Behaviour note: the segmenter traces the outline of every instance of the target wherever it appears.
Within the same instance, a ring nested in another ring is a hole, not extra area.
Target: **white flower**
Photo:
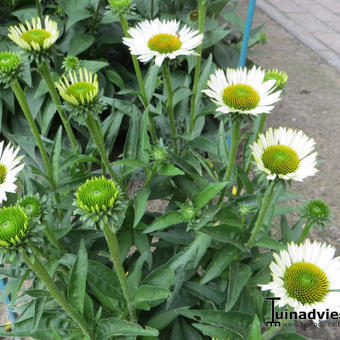
[[[6,192],[15,193],[17,187],[15,183],[16,182],[16,178],[18,174],[23,168],[24,164],[20,162],[23,156],[16,157],[20,149],[18,146],[15,150],[10,143],[3,149],[4,144],[3,140],[0,144],[0,204],[8,199],[7,198]]]
[[[81,104],[84,105],[91,103],[95,100],[99,92],[99,86],[96,74],[94,75],[89,71],[85,68],[81,68],[77,71],[70,71],[68,79],[65,75],[60,81],[55,83],[55,84],[59,91],[61,97],[66,101],[72,104],[77,106]]]
[[[165,58],[173,59],[180,55],[188,55],[195,54],[194,49],[201,44],[203,37],[204,36],[197,31],[186,26],[184,26],[179,30],[180,22],[173,20],[169,21],[156,19],[151,21],[146,20],[140,23],[134,28],[130,28],[128,32],[131,37],[123,38],[123,43],[128,46],[132,55],[137,55],[139,60],[143,62],[147,62],[154,58],[156,65],[161,66],[161,65]]]
[[[330,311],[339,311],[340,305],[340,293],[333,290],[340,290],[340,257],[334,257],[335,250],[332,246],[316,242],[312,243],[307,239],[303,245],[297,245],[293,243],[288,245],[288,249],[280,252],[280,255],[274,254],[275,262],[270,263],[270,268],[272,272],[272,282],[260,286],[262,290],[270,290],[275,296],[282,298],[275,303],[280,307],[287,305],[293,307],[295,312],[303,312],[307,313],[314,309],[321,312],[327,309]],[[318,320],[323,320],[320,316]]]
[[[314,152],[315,141],[308,137],[301,131],[281,127],[277,129],[269,128],[265,134],[260,134],[258,140],[251,147],[254,158],[258,169],[266,173],[268,180],[272,180],[277,177],[281,179],[288,180],[293,179],[297,181],[301,181],[307,177],[313,175],[319,170],[315,169],[317,152]]]
[[[59,33],[56,21],[50,20],[47,15],[45,18],[45,26],[46,27],[42,28],[40,17],[32,18],[31,23],[26,20],[26,26],[20,22],[18,26],[13,26],[9,27],[9,32],[8,37],[20,47],[26,50],[33,51],[47,50],[54,44],[58,37]]]
[[[208,84],[209,89],[203,90],[217,106],[217,111],[224,113],[230,113],[235,112],[245,114],[257,115],[263,113],[268,113],[274,108],[273,104],[278,101],[281,91],[274,92],[276,81],[272,80],[264,81],[265,71],[262,70],[254,66],[250,71],[245,68],[232,69],[228,68],[225,75],[224,70],[217,69],[215,73],[211,75]]]

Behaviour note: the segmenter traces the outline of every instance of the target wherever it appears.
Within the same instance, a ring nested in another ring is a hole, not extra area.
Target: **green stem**
[[[158,164],[156,161],[155,163],[152,167],[151,171],[148,173],[146,182],[145,183],[145,187],[149,187],[151,181],[156,171]]]
[[[228,159],[226,171],[223,180],[228,182],[230,179],[232,174],[232,170],[234,165],[236,156],[240,141],[240,128],[241,120],[239,119],[235,119],[232,123],[231,140],[231,144]],[[219,206],[223,201],[223,199],[225,194],[226,188],[222,190],[218,203]]]
[[[91,114],[88,114],[86,120],[87,126],[94,141],[97,147],[103,162],[109,172],[111,176],[114,181],[118,182],[118,179],[115,173],[114,173],[107,155],[104,139],[102,132],[95,119]]]
[[[261,228],[268,209],[272,200],[273,194],[274,192],[275,182],[276,181],[272,180],[268,183],[265,194],[262,201],[262,205],[260,209],[259,214],[257,219],[253,230],[252,231],[251,236],[246,245],[250,249],[254,244],[256,240],[257,235]]]
[[[43,20],[41,7],[40,2],[42,0],[36,0],[36,4],[37,14],[41,21],[42,26],[44,29],[44,24]]]
[[[153,142],[156,143],[157,141],[157,137],[154,118],[152,114],[149,109],[149,101],[146,92],[142,75],[138,60],[136,56],[131,54],[131,59],[132,57],[133,64],[137,78],[138,83],[144,107],[148,110],[148,118],[150,127],[149,128],[151,137]],[[125,15],[121,13],[120,17],[120,21],[125,37],[130,37],[130,34],[128,33],[129,27],[128,22]]]
[[[53,178],[52,168],[44,146],[37,126],[35,122],[28,104],[26,96],[17,79],[11,85],[11,87],[27,120],[37,143],[40,153],[42,157],[46,172],[52,187],[55,188],[55,184]]]
[[[51,295],[56,301],[76,324],[78,324],[84,334],[89,336],[91,339],[91,331],[87,323],[82,316],[79,315],[68,302],[53,280],[50,276],[45,268],[38,258],[33,248],[33,262],[25,251],[23,254],[24,260],[28,265],[37,275],[44,283],[48,290]]]
[[[162,65],[163,74],[165,86],[166,87],[167,95],[168,112],[170,124],[171,131],[171,135],[173,139],[174,145],[174,149],[175,153],[178,153],[178,150],[176,138],[176,132],[175,119],[173,107],[173,94],[172,89],[170,72],[168,62],[165,60]]]
[[[191,99],[191,104],[190,125],[190,134],[192,134],[194,128],[195,120],[195,114],[196,100],[199,80],[201,68],[202,48],[202,42],[198,47],[197,51],[198,55],[196,61],[194,80],[193,89],[193,93]],[[204,31],[204,27],[206,7],[205,0],[199,0],[198,3],[198,29],[201,35]]]
[[[112,261],[118,277],[128,308],[131,321],[135,322],[137,321],[135,309],[129,291],[125,273],[120,256],[119,251],[119,247],[117,238],[116,234],[112,232],[107,222],[104,225],[104,233],[109,249],[111,257],[111,261]]]
[[[309,233],[313,225],[313,223],[312,222],[307,220],[305,227],[303,229],[297,242],[298,246],[300,244],[305,240]]]
[[[58,112],[66,131],[73,148],[76,152],[78,149],[78,144],[68,119],[67,118],[62,108],[61,102],[60,98],[58,94],[50,73],[49,67],[46,61],[45,60],[42,64],[38,65],[37,69],[42,76],[46,83],[50,94],[52,99],[56,106]]]

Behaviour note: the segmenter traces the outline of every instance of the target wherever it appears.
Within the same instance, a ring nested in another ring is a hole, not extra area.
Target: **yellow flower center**
[[[222,95],[223,102],[229,107],[238,110],[243,111],[247,111],[256,108],[260,100],[260,97],[257,91],[252,87],[246,84],[234,84],[236,85],[231,85],[225,88]]]
[[[51,33],[43,29],[34,29],[27,31],[22,34],[21,37],[24,40],[28,43],[36,42],[39,46],[43,47],[44,41],[49,38],[51,37]]]
[[[175,51],[180,49],[182,44],[180,40],[177,36],[170,34],[165,33],[161,33],[161,34],[154,35],[153,37],[149,39],[148,44],[148,46],[151,50],[156,51],[162,54],[171,53]]]
[[[7,173],[7,169],[5,165],[1,163],[0,164],[0,184],[3,184],[5,181]]]
[[[264,150],[262,157],[262,160],[265,167],[275,174],[279,174],[284,175],[295,172],[298,169],[300,161],[298,155],[295,150],[287,146],[283,145],[273,145]]]
[[[75,98],[81,102],[84,98],[84,101],[87,97],[91,98],[91,93],[96,91],[96,86],[91,83],[83,81],[81,81],[71,85],[67,88],[67,94],[74,97]]]
[[[284,287],[286,289],[288,296],[292,297],[300,302],[304,305],[323,301],[327,295],[329,287],[329,282],[327,277],[323,270],[322,270],[317,266],[311,263],[298,262],[293,264],[288,268],[286,270],[283,277]]]

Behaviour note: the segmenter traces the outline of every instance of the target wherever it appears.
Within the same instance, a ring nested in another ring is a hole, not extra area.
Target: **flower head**
[[[51,20],[46,15],[44,23],[44,29],[42,26],[41,21],[39,17],[32,18],[31,23],[28,21],[26,21],[26,26],[20,22],[18,26],[10,26],[9,31],[8,37],[20,47],[28,51],[35,52],[34,54],[40,54],[40,52],[48,50],[55,42],[57,40],[59,33],[56,21]]]
[[[16,156],[20,150],[19,146],[15,149],[11,146],[10,142],[3,150],[4,144],[3,140],[0,144],[0,203],[7,200],[7,196],[6,193],[15,193],[16,189],[16,184],[15,184],[17,177],[18,173],[24,168],[24,164],[20,162],[23,156]]]
[[[29,218],[38,218],[41,216],[42,212],[42,204],[41,200],[38,195],[30,195],[24,197],[19,200],[17,204],[23,209]]]
[[[269,80],[275,80],[275,86],[276,90],[282,90],[288,80],[288,76],[286,72],[282,71],[278,71],[278,69],[276,68],[271,70],[266,71],[264,80],[266,81]]]
[[[62,70],[63,68],[66,72],[70,72],[75,71],[78,69],[79,65],[79,60],[77,57],[73,56],[69,56],[65,57],[63,62],[62,65]]]
[[[320,227],[324,227],[328,224],[330,223],[330,217],[331,213],[329,207],[327,203],[321,200],[312,200],[305,204],[301,212],[301,216],[307,219],[310,223],[315,224],[316,224]]]
[[[317,172],[316,165],[316,157],[318,153],[314,152],[315,141],[307,136],[301,131],[294,130],[281,127],[277,129],[269,128],[265,134],[260,134],[258,140],[251,147],[254,158],[258,169],[262,171],[266,174],[268,180],[272,180],[276,178],[287,180],[293,179],[297,181],[301,181],[307,177],[313,175]]]
[[[250,71],[245,68],[232,69],[228,68],[225,73],[220,69],[216,70],[215,74],[211,75],[207,85],[210,88],[202,91],[209,96],[213,102],[217,104],[217,111],[224,113],[233,113],[257,115],[263,113],[268,113],[274,108],[273,104],[279,100],[280,91],[273,92],[274,90],[275,80],[264,81],[265,72],[259,68],[254,67]]]
[[[131,6],[131,0],[109,0],[109,7],[111,11],[115,14],[124,14],[128,12],[130,10]]]
[[[13,82],[20,73],[21,69],[21,59],[19,55],[13,52],[0,52],[0,83],[3,83],[7,88]]]
[[[340,290],[340,257],[334,258],[335,250],[332,246],[316,242],[312,243],[308,240],[304,244],[298,245],[292,243],[288,245],[288,249],[280,252],[280,255],[274,254],[275,262],[270,263],[270,268],[272,272],[272,282],[260,286],[262,290],[269,290],[277,297],[282,298],[276,302],[278,306],[282,307],[286,305],[292,306],[297,313],[302,311],[307,313],[313,309],[321,312],[327,309],[332,310],[339,310],[340,306],[339,292],[333,290]]]
[[[147,20],[139,23],[135,28],[131,28],[128,32],[131,37],[123,38],[123,43],[128,46],[132,55],[137,55],[139,60],[143,62],[147,62],[155,58],[156,65],[160,66],[166,58],[173,59],[181,55],[190,55],[194,54],[194,49],[201,44],[203,37],[198,31],[185,26],[180,29],[180,22],[175,20],[167,21],[168,20],[160,21],[159,18],[151,21]]]
[[[17,245],[22,243],[26,239],[26,235],[29,228],[29,221],[28,217],[22,208],[17,206],[13,206],[11,207],[4,207],[0,208],[0,246],[6,248],[10,248]]]
[[[103,177],[93,177],[77,188],[75,205],[79,208],[75,212],[82,215],[82,220],[91,222],[89,223],[98,222],[100,227],[102,227],[104,222],[111,220],[116,224],[121,220],[119,215],[124,205],[123,202],[122,195],[118,186],[115,182],[102,176]]]

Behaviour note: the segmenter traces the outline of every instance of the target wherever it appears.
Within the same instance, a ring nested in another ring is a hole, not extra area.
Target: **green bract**
[[[12,247],[20,244],[26,239],[26,235],[29,228],[29,219],[27,215],[21,207],[14,206],[12,207],[4,207],[0,209],[0,246],[7,248],[11,248]]]
[[[11,52],[0,52],[0,83],[4,84],[7,88],[11,83],[16,80],[16,78],[20,75],[21,67],[21,59],[19,55],[15,53]]]

